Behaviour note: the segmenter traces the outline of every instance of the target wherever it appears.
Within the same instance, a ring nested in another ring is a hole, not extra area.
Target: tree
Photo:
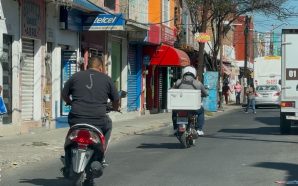
[[[286,8],[285,5],[288,0],[185,0],[187,6],[190,12],[190,16],[192,21],[193,27],[193,32],[207,32],[207,26],[210,25],[212,32],[212,46],[210,46],[212,53],[212,70],[219,70],[219,66],[217,58],[220,48],[222,41],[223,36],[229,31],[233,22],[239,18],[239,16],[244,15],[248,13],[256,13],[254,12],[262,13],[266,15],[274,16],[281,20],[291,16],[294,12],[294,9]],[[199,44],[199,49],[197,69],[199,77],[201,81],[202,77],[204,66],[204,50],[205,46],[204,42]]]

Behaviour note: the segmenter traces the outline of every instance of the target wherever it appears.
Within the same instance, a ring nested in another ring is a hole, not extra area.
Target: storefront
[[[148,68],[148,74],[146,78],[147,100],[147,109],[153,112],[162,112],[167,110],[167,91],[170,87],[172,80],[174,69],[178,67],[179,68],[190,65],[190,59],[186,53],[171,46],[163,44],[164,45],[154,47],[154,46],[145,47],[144,51],[144,55],[150,56],[150,65]]]
[[[123,55],[123,45],[126,41],[125,42],[126,38],[122,36],[125,22],[121,14],[100,14],[96,15],[89,15],[84,17],[83,22],[83,32],[81,36],[81,50],[84,51],[83,58],[84,56],[85,69],[88,63],[88,59],[95,56],[100,57],[105,61],[106,68],[105,69],[107,73],[111,76],[114,82],[117,89],[121,90],[121,78]]]
[[[41,99],[42,97],[42,77],[41,69],[43,68],[43,64],[45,35],[45,2],[38,0],[23,0],[21,5],[22,9],[22,29],[22,53],[20,61],[21,69],[20,75],[21,85],[20,98],[21,96],[21,121],[40,121],[42,113],[40,108],[42,107]]]

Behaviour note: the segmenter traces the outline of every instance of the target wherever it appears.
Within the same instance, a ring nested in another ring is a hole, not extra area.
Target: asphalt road
[[[138,134],[133,136],[128,137],[112,145],[107,156],[110,166],[106,168],[104,174],[101,178],[96,180],[97,185],[114,186],[180,186],[184,185],[191,186],[266,186],[279,185],[276,181],[283,181],[295,184],[294,180],[298,180],[298,150],[297,146],[298,140],[298,131],[295,127],[291,135],[279,135],[279,109],[258,109],[256,114],[246,114],[240,109],[225,115],[210,119],[206,122],[205,131],[206,135],[197,140],[194,147],[187,149],[181,149],[177,139],[171,135],[172,131],[170,127],[154,132]],[[2,171],[2,177],[1,186],[51,186],[68,185],[59,172],[62,165],[56,156],[40,163],[18,168]]]

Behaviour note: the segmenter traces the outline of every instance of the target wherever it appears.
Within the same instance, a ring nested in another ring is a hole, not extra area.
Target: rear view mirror
[[[127,96],[127,92],[122,90],[120,91],[119,92],[119,97],[121,98],[125,98]]]
[[[281,78],[278,82],[279,85],[281,85]]]

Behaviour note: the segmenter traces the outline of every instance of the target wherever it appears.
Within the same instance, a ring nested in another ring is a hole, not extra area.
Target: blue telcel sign
[[[83,25],[83,30],[86,31],[97,31],[120,30],[124,30],[125,21],[122,17],[122,14],[100,14],[96,16],[87,16],[84,18]]]

